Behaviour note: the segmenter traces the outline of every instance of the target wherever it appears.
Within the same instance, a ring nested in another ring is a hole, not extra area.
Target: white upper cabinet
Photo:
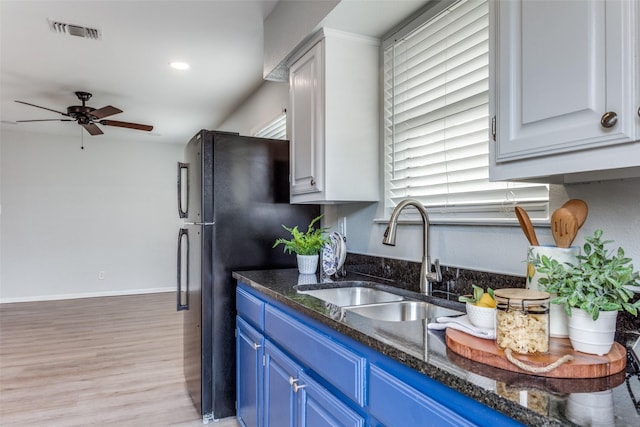
[[[490,144],[491,161],[490,176],[492,180],[523,179],[548,182],[569,182],[640,175],[640,98],[639,33],[638,26],[640,9],[637,0],[499,0],[491,2],[491,36],[492,60],[491,115],[495,141]]]
[[[287,124],[291,155],[290,183],[292,203],[336,203],[362,201],[376,201],[380,198],[379,166],[379,62],[379,48],[377,40],[327,29],[323,29],[292,57],[289,63],[290,107]]]

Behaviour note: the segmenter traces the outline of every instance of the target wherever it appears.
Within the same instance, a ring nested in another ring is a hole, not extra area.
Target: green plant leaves
[[[282,238],[277,239],[272,247],[274,248],[281,244],[284,245],[283,251],[289,253],[295,253],[301,255],[317,255],[327,241],[326,234],[326,228],[314,228],[315,223],[321,219],[322,215],[320,215],[312,220],[308,226],[307,231],[304,233],[300,232],[297,225],[292,228],[282,225],[282,227],[290,233],[292,237],[290,240]]]
[[[531,261],[537,271],[546,276],[539,280],[539,284],[543,286],[547,292],[558,295],[551,302],[557,304],[564,304],[566,313],[571,315],[571,307],[577,307],[591,315],[594,320],[598,318],[600,311],[626,311],[636,316],[640,307],[640,298],[636,298],[635,302],[630,302],[635,295],[627,286],[639,286],[640,273],[633,271],[630,258],[625,258],[623,248],[618,248],[615,254],[606,250],[605,245],[613,242],[612,240],[602,241],[603,230],[596,230],[593,235],[585,237],[585,242],[583,246],[583,254],[578,256],[577,264],[566,263],[562,264],[544,255],[537,257]]]

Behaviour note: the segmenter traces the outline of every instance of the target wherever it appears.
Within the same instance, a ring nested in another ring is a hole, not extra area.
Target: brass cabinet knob
[[[614,112],[607,112],[602,116],[601,121],[601,125],[605,128],[612,128],[617,122],[617,114]]]

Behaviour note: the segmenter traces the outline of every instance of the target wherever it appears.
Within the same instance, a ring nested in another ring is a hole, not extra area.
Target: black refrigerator
[[[232,270],[244,270],[295,267],[295,255],[284,254],[281,248],[271,248],[276,238],[287,236],[280,224],[306,229],[308,223],[320,213],[318,205],[290,205],[289,200],[289,141],[239,136],[235,133],[202,130],[191,139],[185,149],[184,162],[178,163],[178,201],[179,215],[183,222],[178,235],[177,309],[184,312],[183,365],[187,388],[193,402],[205,422],[235,415],[235,281],[232,277]]]

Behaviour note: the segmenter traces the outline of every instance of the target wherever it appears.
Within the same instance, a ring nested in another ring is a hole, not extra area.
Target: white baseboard
[[[166,287],[164,288],[149,288],[133,290],[114,291],[110,291],[90,293],[80,293],[68,294],[50,295],[27,297],[4,298],[0,298],[0,304],[11,303],[44,301],[63,300],[70,299],[87,298],[111,296],[118,296],[170,292],[176,292],[176,287]]]

